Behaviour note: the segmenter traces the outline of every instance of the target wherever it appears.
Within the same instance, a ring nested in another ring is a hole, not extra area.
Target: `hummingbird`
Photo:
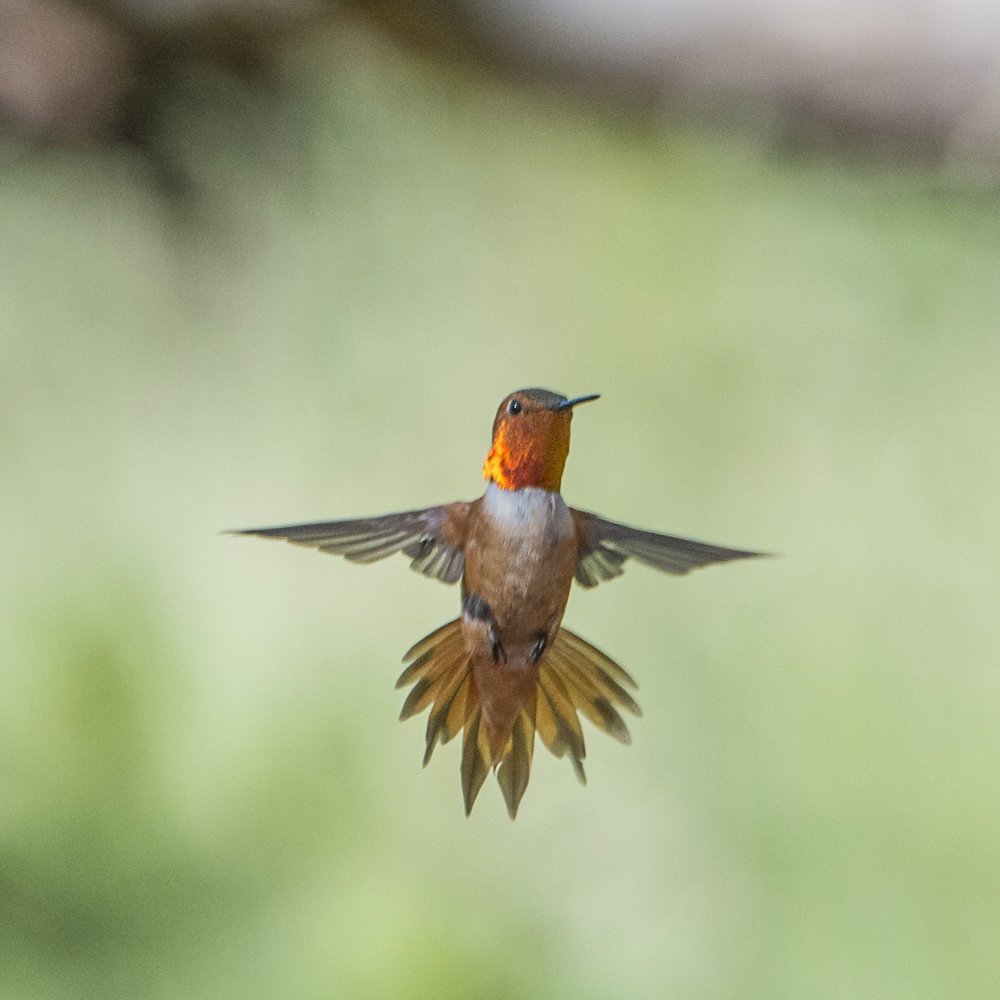
[[[501,402],[493,422],[492,445],[484,463],[485,493],[478,499],[367,518],[237,531],[241,534],[281,539],[367,564],[402,551],[416,571],[450,585],[461,581],[461,615],[415,643],[405,655],[396,688],[411,687],[399,717],[402,721],[429,709],[423,765],[427,767],[437,743],[446,744],[462,732],[461,783],[467,817],[490,770],[494,769],[512,821],[528,785],[536,736],[557,759],[568,756],[580,784],[585,784],[585,743],[579,715],[627,746],[632,741],[619,709],[639,717],[641,710],[628,689],[637,690],[635,680],[611,658],[561,624],[573,580],[585,589],[618,577],[629,559],[677,576],[708,564],[760,557],[767,553],[722,547],[628,526],[567,505],[559,492],[570,443],[570,426],[575,407],[600,398],[595,394],[570,398],[545,389],[529,388],[511,393]]]

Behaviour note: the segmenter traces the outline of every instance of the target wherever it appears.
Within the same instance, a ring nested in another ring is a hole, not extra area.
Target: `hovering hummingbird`
[[[632,741],[618,710],[642,714],[628,689],[638,687],[630,675],[604,653],[561,625],[573,578],[586,589],[621,575],[628,558],[676,575],[704,565],[764,555],[636,529],[566,505],[559,491],[568,451],[573,408],[599,395],[569,398],[544,389],[528,388],[509,394],[500,405],[493,424],[492,446],[482,470],[488,485],[481,498],[377,517],[241,531],[236,533],[278,538],[346,557],[350,562],[372,563],[401,551],[412,560],[411,568],[451,585],[461,579],[461,616],[421,639],[405,654],[397,688],[413,685],[399,715],[402,721],[429,708],[423,764],[427,766],[436,745],[463,733],[461,780],[467,816],[492,767],[513,820],[529,780],[536,731],[547,749],[560,759],[568,754],[578,780],[584,785],[585,742],[577,712],[626,745]]]

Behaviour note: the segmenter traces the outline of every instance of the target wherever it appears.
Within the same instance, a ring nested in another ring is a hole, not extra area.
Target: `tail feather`
[[[429,763],[434,748],[438,741],[445,743],[455,736],[464,721],[465,700],[470,676],[467,657],[465,662],[459,662],[451,672],[434,701],[434,706],[429,714],[426,733],[426,746],[423,767]],[[452,708],[461,692],[461,698],[457,713],[462,719],[453,730],[449,731],[448,722]]]
[[[426,676],[421,678],[411,690],[401,711],[400,718],[403,721],[421,712],[432,704],[436,706],[450,700],[468,668],[468,655],[461,649],[449,657],[442,656],[442,665],[433,678]]]
[[[546,748],[556,757],[560,760],[566,754],[568,747],[559,734],[559,729],[553,712],[544,691],[539,686],[537,690],[536,707],[536,727],[538,734]]]
[[[635,716],[641,716],[641,709],[631,695],[603,670],[598,666],[585,660],[575,651],[561,648],[557,645],[552,651],[554,659],[559,661],[559,669],[566,680],[571,680],[578,686],[594,692],[608,701],[621,707]]]
[[[402,663],[409,663],[431,650],[440,643],[456,634],[461,635],[461,618],[457,618],[433,631],[413,645],[402,658]]]
[[[398,678],[395,686],[397,690],[414,683],[420,679],[430,670],[435,669],[434,650],[429,650],[420,656],[406,667]]]
[[[396,688],[400,689],[406,686],[425,679],[431,682],[437,679],[446,668],[448,657],[462,651],[460,636],[458,642],[443,642],[440,647],[427,651],[419,657],[404,670],[396,682]]]
[[[546,658],[539,664],[538,683],[548,700],[559,730],[559,734],[574,755],[581,760],[586,756],[585,741],[574,703],[562,678],[553,668],[552,658]]]
[[[575,650],[589,662],[600,667],[620,682],[629,686],[635,690],[638,689],[638,684],[624,669],[608,656],[591,644],[563,626],[557,635],[556,643],[561,643]]]
[[[515,721],[511,737],[497,770],[497,778],[505,799],[510,820],[515,820],[520,801],[527,787],[530,775],[535,737],[534,705],[524,707]]]
[[[586,777],[582,761],[586,754],[584,739],[576,709],[568,692],[560,679],[546,668],[550,661],[546,660],[546,665],[539,668],[538,706],[544,702],[556,732],[550,750],[557,758],[561,758],[568,753],[575,775],[581,785],[586,786]]]
[[[631,744],[631,738],[625,723],[610,702],[589,678],[576,672],[570,664],[560,661],[557,655],[553,653],[552,660],[557,669],[562,669],[564,682],[575,707],[582,714],[595,726],[626,745]]]
[[[489,772],[491,761],[490,749],[485,726],[483,723],[481,707],[476,703],[475,707],[467,718],[464,729],[462,758],[461,763],[461,777],[466,816],[470,815],[477,796]],[[470,695],[475,685],[474,679],[471,679]]]
[[[467,672],[464,680],[456,694],[449,709],[439,738],[441,743],[447,743],[461,732],[465,723],[467,712],[467,707],[470,702],[470,698],[476,698],[475,694],[470,694],[472,683],[471,673]]]
[[[495,770],[511,819],[515,818],[529,781],[536,730],[546,748],[558,759],[568,755],[579,782],[587,784],[582,762],[586,752],[579,712],[598,728],[627,745],[632,741],[618,708],[641,716],[641,709],[623,685],[636,688],[635,681],[613,660],[578,636],[563,627],[537,665],[537,684],[526,692],[527,675],[511,689],[520,691],[520,711],[515,706],[506,723],[498,723],[496,693],[492,686],[488,727],[473,662],[464,647],[460,619],[455,619],[416,643],[403,660],[408,663],[396,686],[413,685],[400,714],[403,720],[430,707],[423,764],[428,764],[437,743],[446,743],[463,731],[461,778],[466,812],[468,816],[491,768]],[[483,684],[495,666],[479,663],[475,670],[484,670]]]

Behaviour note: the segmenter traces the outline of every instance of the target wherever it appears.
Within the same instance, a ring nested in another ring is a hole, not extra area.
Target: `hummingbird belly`
[[[564,612],[574,572],[576,548],[573,518],[559,493],[537,488],[505,491],[491,481],[475,513],[467,544],[463,592],[482,601],[480,618],[488,617],[510,666],[528,666],[532,652],[541,640],[541,649],[553,638]]]

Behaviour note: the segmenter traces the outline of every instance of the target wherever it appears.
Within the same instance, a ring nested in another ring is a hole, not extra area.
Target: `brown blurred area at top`
[[[26,138],[51,137],[69,141],[94,139],[108,134],[116,121],[133,74],[132,46],[126,34],[102,18],[61,0],[6,0],[0,10],[0,98],[10,127]]]
[[[364,17],[423,50],[444,55],[475,51],[471,33],[448,4],[366,3],[343,4],[321,0],[122,0],[118,3],[63,0],[0,0],[0,128],[16,141],[75,143],[98,142],[117,138],[142,139],[145,118],[154,115],[155,89],[170,74],[194,63],[210,64],[246,80],[267,80],[280,48],[318,23],[347,15]]]
[[[828,44],[788,29],[795,10],[777,0],[758,0],[738,15],[721,0],[694,15],[682,0],[657,6],[631,0],[622,5],[598,0],[514,0],[492,5],[471,0],[79,0],[0,0],[0,133],[18,146],[123,142],[148,153],[161,143],[160,101],[165,90],[193,65],[210,65],[243,81],[274,85],[277,61],[283,49],[325,23],[360,19],[430,58],[569,88],[612,108],[679,116],[757,131],[781,147],[861,150],[937,162],[973,157],[995,164],[1000,146],[1000,74],[989,50],[966,45],[899,45],[900,34],[860,25],[852,37],[823,21],[822,3],[815,5],[813,35],[834,39]],[[892,0],[882,0],[874,7],[891,15]]]

